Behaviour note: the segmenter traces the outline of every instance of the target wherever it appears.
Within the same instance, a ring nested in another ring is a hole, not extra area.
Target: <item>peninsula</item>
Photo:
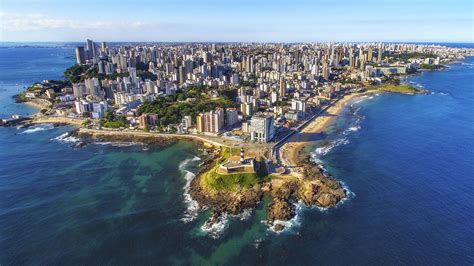
[[[211,226],[224,214],[238,214],[261,203],[264,195],[269,195],[270,201],[267,207],[267,224],[277,232],[284,228],[283,222],[294,217],[297,203],[329,209],[349,196],[340,182],[325,171],[323,166],[311,161],[304,148],[311,144],[314,136],[322,132],[347,104],[355,98],[374,93],[423,94],[426,90],[403,83],[404,76],[426,70],[438,69],[474,53],[472,49],[430,45],[395,43],[322,43],[300,44],[206,44],[202,43],[188,44],[99,44],[87,39],[86,45],[75,48],[77,64],[64,71],[65,80],[46,80],[33,84],[14,98],[36,107],[41,111],[30,117],[15,116],[0,121],[3,126],[19,125],[27,127],[38,123],[69,124],[77,127],[73,134],[86,139],[143,141],[152,143],[183,138],[203,143],[205,160],[187,192],[199,205],[201,209],[212,208],[213,214],[207,226]]]

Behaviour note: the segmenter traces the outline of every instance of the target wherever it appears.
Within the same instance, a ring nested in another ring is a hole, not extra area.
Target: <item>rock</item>
[[[330,207],[334,206],[337,202],[337,198],[332,194],[326,193],[324,193],[318,197],[317,200],[317,205],[321,207]]]
[[[278,232],[282,231],[285,227],[284,225],[280,224],[276,224],[274,227],[274,231]]]
[[[272,202],[271,202],[268,207],[267,220],[271,225],[276,220],[281,220],[285,221],[289,220],[295,216],[295,206],[292,204],[287,200],[279,198],[274,198]]]

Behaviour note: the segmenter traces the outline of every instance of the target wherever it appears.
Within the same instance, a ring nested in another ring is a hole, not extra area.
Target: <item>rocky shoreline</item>
[[[268,206],[267,215],[267,224],[274,227],[276,231],[284,230],[284,226],[275,221],[287,221],[293,218],[296,214],[296,204],[300,203],[308,207],[313,206],[321,208],[330,208],[335,206],[340,202],[347,197],[346,193],[340,182],[328,174],[323,170],[321,165],[310,163],[309,156],[302,166],[305,176],[303,179],[297,178],[291,178],[283,183],[278,187],[270,190],[272,200]]]
[[[240,188],[234,191],[221,191],[206,189],[201,184],[201,180],[202,176],[205,172],[209,171],[215,166],[217,162],[216,158],[220,157],[220,149],[215,149],[210,158],[203,162],[200,170],[196,173],[196,177],[191,182],[190,192],[191,197],[199,203],[200,208],[210,208],[213,212],[214,217],[225,213],[233,215],[241,214],[246,209],[251,208],[255,208],[261,200],[263,196],[262,185],[258,184],[250,188]]]
[[[288,221],[295,217],[296,213],[296,204],[301,203],[307,206],[316,206],[322,208],[328,208],[333,207],[347,196],[343,188],[339,182],[331,176],[324,172],[321,166],[314,164],[309,161],[309,156],[302,166],[305,172],[305,178],[301,179],[293,176],[286,176],[285,181],[278,185],[274,185],[271,180],[266,182],[263,181],[249,188],[241,188],[231,191],[221,191],[204,188],[201,183],[201,179],[204,173],[211,170],[217,162],[216,158],[220,158],[220,151],[216,148],[210,158],[203,163],[195,178],[191,182],[190,190],[189,192],[193,200],[197,201],[201,210],[211,209],[212,213],[212,218],[207,222],[208,226],[220,221],[220,217],[227,214],[234,215],[242,214],[246,210],[256,208],[262,200],[264,195],[268,195],[271,199],[270,203],[266,206],[267,210],[266,224],[276,231],[281,231],[285,227],[277,221]]]

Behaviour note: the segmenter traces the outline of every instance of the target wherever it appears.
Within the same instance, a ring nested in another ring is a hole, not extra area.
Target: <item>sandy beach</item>
[[[355,93],[345,96],[332,105],[324,112],[310,123],[299,133],[295,134],[280,148],[281,160],[282,164],[288,167],[293,174],[299,175],[301,171],[300,170],[301,161],[305,159],[307,155],[304,150],[305,147],[311,143],[311,134],[318,134],[324,131],[329,126],[333,119],[337,117],[347,104],[349,102],[354,98],[378,92],[379,91],[365,91],[367,92]]]
[[[46,100],[42,99],[34,99],[24,102],[23,103],[32,107],[38,109],[38,111],[42,109],[50,109],[50,107],[51,103]]]

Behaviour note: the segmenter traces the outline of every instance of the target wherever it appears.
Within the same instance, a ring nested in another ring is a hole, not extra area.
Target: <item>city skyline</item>
[[[190,1],[181,1],[177,3],[170,1],[142,1],[117,5],[110,1],[95,3],[91,1],[71,1],[64,3],[54,0],[48,2],[33,0],[23,1],[21,5],[14,1],[3,0],[0,9],[0,42],[63,41],[80,41],[86,38],[110,41],[189,42],[298,42],[332,41],[407,42],[473,42],[472,2],[468,1],[457,1],[453,3],[446,3],[442,1],[418,1],[414,3],[404,0],[393,3],[380,3],[376,1],[367,1],[353,5],[347,1],[332,3],[328,1],[298,1],[288,4],[281,1],[242,1],[238,5],[230,1],[209,1],[197,3]]]

